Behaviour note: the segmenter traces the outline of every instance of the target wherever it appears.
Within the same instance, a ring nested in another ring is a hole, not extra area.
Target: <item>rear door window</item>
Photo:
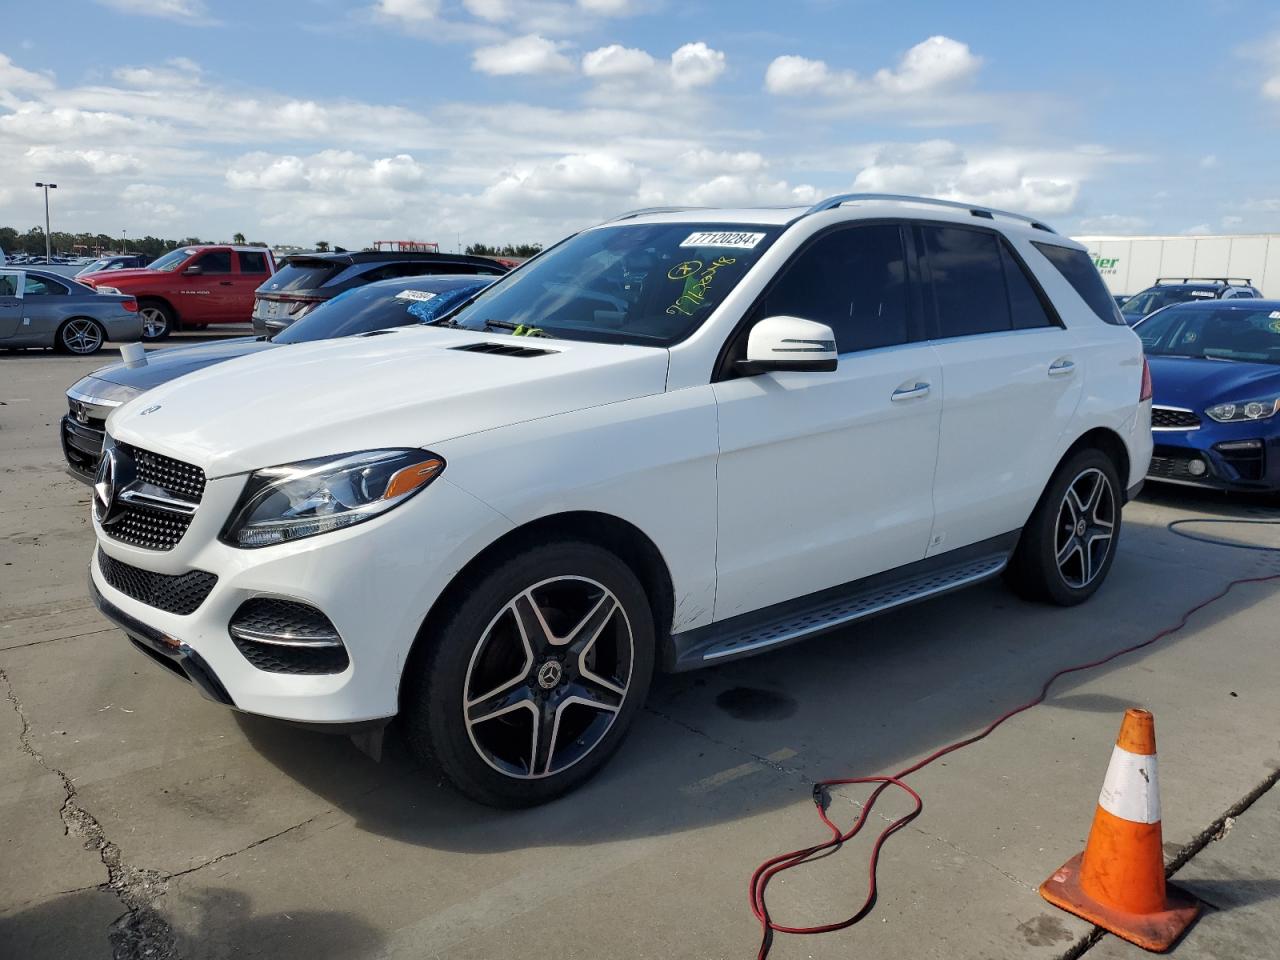
[[[941,339],[1011,330],[1013,326],[1009,297],[999,239],[995,233],[975,229],[924,225],[918,228],[927,266],[926,276],[931,279],[932,298],[937,325],[937,336]]]
[[[239,251],[237,255],[241,274],[264,274],[268,273],[266,255],[263,253]]]
[[[1064,277],[1077,293],[1100,319],[1109,324],[1124,325],[1125,321],[1111,294],[1098,272],[1092,260],[1085,251],[1033,240],[1034,245]],[[1134,303],[1134,312],[1147,304]]]

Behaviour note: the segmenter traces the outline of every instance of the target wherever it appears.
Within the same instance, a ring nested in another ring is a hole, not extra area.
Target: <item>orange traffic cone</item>
[[[1128,709],[1112,755],[1085,850],[1069,861],[1040,886],[1040,894],[1049,902],[1152,952],[1167,951],[1195,918],[1201,906],[1193,897],[1165,884],[1159,793],[1153,716],[1148,710]]]

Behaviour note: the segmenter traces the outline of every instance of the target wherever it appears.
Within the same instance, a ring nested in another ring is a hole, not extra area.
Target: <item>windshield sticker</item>
[[[434,292],[406,289],[396,294],[394,299],[400,300],[421,302],[430,300],[436,297]]]
[[[698,232],[689,235],[679,246],[684,247],[727,247],[743,249],[753,249],[764,237],[765,233],[743,232]]]
[[[1272,311],[1268,316],[1269,319],[1276,320],[1280,320],[1280,310]]]
[[[683,281],[683,290],[672,305],[665,310],[666,314],[692,316],[697,309],[704,305],[708,289],[720,268],[734,264],[736,259],[722,256],[704,267],[701,261],[685,261],[674,266],[667,272],[668,279]]]

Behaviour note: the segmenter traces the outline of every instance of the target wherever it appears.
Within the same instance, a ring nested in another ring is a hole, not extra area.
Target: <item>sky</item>
[[[13,4],[0,21],[0,224],[25,229],[43,221],[43,199],[34,181],[53,180],[53,229],[228,240],[236,232],[274,244],[363,246],[379,239],[433,240],[442,244],[546,242],[623,211],[643,206],[803,204],[846,191],[910,193],[982,203],[1037,215],[1068,235],[1280,232],[1280,9],[1274,0],[1075,3],[813,0],[62,0]]]

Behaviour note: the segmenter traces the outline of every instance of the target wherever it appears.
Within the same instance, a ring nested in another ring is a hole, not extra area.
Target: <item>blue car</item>
[[[1154,453],[1147,479],[1235,491],[1280,491],[1280,360],[1280,300],[1252,299],[1248,300],[1190,302],[1167,307],[1146,318],[1134,328],[1142,341],[1152,375]]]

